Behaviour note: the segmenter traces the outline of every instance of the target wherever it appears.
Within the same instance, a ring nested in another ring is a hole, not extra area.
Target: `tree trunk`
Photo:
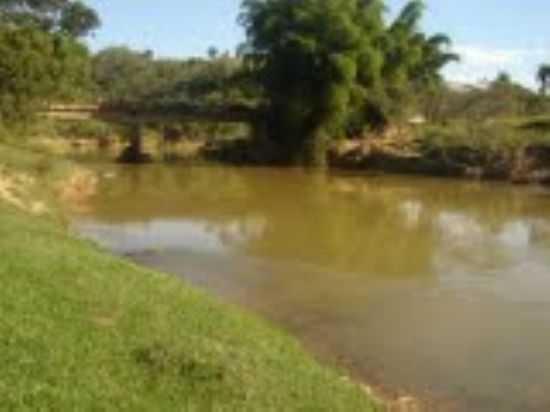
[[[129,148],[130,152],[134,154],[138,158],[142,156],[143,154],[142,128],[140,124],[132,125],[130,133],[130,143]]]
[[[139,123],[135,123],[130,126],[129,139],[129,144],[127,148],[122,153],[118,160],[123,163],[144,163],[152,161],[151,157],[143,152],[143,132],[142,134],[143,126]]]
[[[305,166],[320,169],[326,169],[328,166],[328,139],[325,133],[321,131],[315,131],[308,136],[305,140],[302,141],[301,147],[298,152],[298,159],[301,164]]]

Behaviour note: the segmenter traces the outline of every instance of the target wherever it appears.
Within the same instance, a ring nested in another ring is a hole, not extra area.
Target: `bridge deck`
[[[223,122],[235,123],[250,122],[257,121],[260,116],[260,111],[256,109],[243,105],[204,107],[181,103],[175,104],[155,104],[139,107],[132,107],[120,105],[64,105],[58,104],[52,105],[46,110],[42,114],[48,117],[63,120],[76,120],[95,119],[113,122],[135,123],[142,122],[204,121]]]

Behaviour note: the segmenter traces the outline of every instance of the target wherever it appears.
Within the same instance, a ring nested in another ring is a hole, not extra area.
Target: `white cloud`
[[[508,72],[515,80],[531,87],[535,86],[535,74],[537,66],[546,60],[550,53],[546,50],[538,48],[529,49],[509,48],[499,48],[475,45],[457,45],[452,49],[461,56],[461,62],[450,65],[446,68],[444,74],[450,81],[465,83],[477,83],[486,79],[494,79],[499,72],[504,71]]]
[[[456,52],[460,54],[463,58],[463,59],[471,64],[480,65],[498,65],[515,64],[519,62],[523,56],[530,53],[530,51],[517,49],[500,49],[466,45],[461,45],[454,48]]]

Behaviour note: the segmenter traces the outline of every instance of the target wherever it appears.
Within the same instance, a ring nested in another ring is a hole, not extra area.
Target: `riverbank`
[[[4,195],[0,201],[0,277],[3,286],[0,290],[0,361],[3,366],[0,382],[0,397],[4,408],[18,410],[70,410],[74,409],[275,411],[282,410],[370,411],[376,408],[361,388],[331,369],[319,366],[295,340],[273,329],[260,320],[215,302],[206,295],[167,275],[144,269],[109,255],[90,242],[76,239],[69,234],[53,201],[52,190],[71,166],[45,155],[1,145],[0,156],[5,193],[11,193],[12,202]],[[69,193],[86,195],[85,180],[77,179]],[[25,207],[39,201],[42,207]]]
[[[327,147],[327,165],[334,170],[367,171],[377,173],[400,174],[463,178],[481,180],[498,180],[521,184],[550,184],[550,119],[542,117],[470,122],[459,120],[443,125],[432,124],[391,126],[382,132],[368,134],[362,138],[333,140]],[[148,161],[165,161],[192,164],[208,162],[235,165],[288,165],[288,157],[283,149],[272,142],[260,139],[243,138],[198,140],[182,134],[167,142],[158,129],[148,129],[141,142],[142,158]],[[62,154],[90,156],[98,155],[114,160],[121,160],[128,144],[121,133],[99,123],[67,126],[63,124],[41,121],[25,132],[34,147]]]
[[[377,173],[420,175],[426,176],[508,181],[518,184],[550,184],[550,120],[546,118],[535,118],[472,124],[462,121],[447,125],[393,126],[380,133],[372,133],[363,138],[334,140],[328,146],[328,167],[338,170],[370,171]],[[284,161],[276,147],[266,142],[240,140],[211,146],[197,156],[232,164],[278,164]]]
[[[550,184],[550,123],[530,121],[513,124],[496,124],[468,125],[463,123],[444,127],[428,126],[416,129],[412,128],[392,130],[378,137],[365,140],[346,141],[335,144],[330,152],[330,162],[333,167],[343,169],[366,170],[385,173],[409,174],[491,180],[503,180],[518,184]]]

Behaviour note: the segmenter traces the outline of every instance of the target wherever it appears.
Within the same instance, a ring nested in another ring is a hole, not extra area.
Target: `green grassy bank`
[[[330,155],[331,164],[336,167],[346,169],[368,170],[393,173],[506,180],[516,183],[535,183],[550,184],[550,120],[546,117],[538,118],[509,119],[480,122],[455,121],[444,125],[425,124],[412,127],[390,128],[382,135],[363,140],[337,142],[332,149]]]
[[[52,211],[36,216],[0,199],[0,410],[85,410],[172,411],[367,411],[375,409],[363,391],[331,369],[323,367],[303,351],[298,343],[258,319],[216,302],[206,295],[169,276],[144,269],[109,255],[91,243],[73,238]],[[24,172],[35,177],[37,196],[46,196],[49,177],[60,173],[54,160],[0,145],[0,161],[4,174]]]

